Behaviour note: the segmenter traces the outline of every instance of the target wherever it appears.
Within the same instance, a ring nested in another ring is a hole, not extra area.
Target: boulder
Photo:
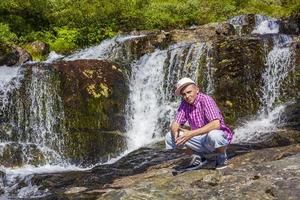
[[[19,47],[15,46],[2,46],[1,44],[0,49],[0,66],[3,65],[11,66],[14,65],[19,65],[32,60],[32,58],[30,54],[25,50]]]
[[[108,61],[90,60],[77,60],[75,61],[62,61],[52,64],[53,68],[59,72],[60,87],[62,92],[61,95],[64,108],[65,124],[67,132],[65,141],[67,148],[66,156],[72,160],[90,163],[94,163],[106,157],[117,153],[124,149],[125,141],[123,134],[125,126],[125,105],[127,101],[127,96],[129,92],[127,69],[117,64]]]
[[[28,45],[32,51],[31,53],[39,54],[40,55],[45,56],[49,54],[50,52],[50,48],[49,44],[39,41],[34,41],[36,42],[33,42]]]

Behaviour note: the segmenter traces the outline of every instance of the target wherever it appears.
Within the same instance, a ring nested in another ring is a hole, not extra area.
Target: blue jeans
[[[178,147],[175,143],[175,141],[173,135],[170,131],[165,137],[166,149],[177,149],[175,148],[181,149],[185,147],[189,148],[199,153],[210,153],[214,152],[216,148],[222,147],[226,147],[228,145],[227,136],[222,130],[213,130],[208,133],[208,134],[197,136],[195,136],[185,143],[183,147]]]

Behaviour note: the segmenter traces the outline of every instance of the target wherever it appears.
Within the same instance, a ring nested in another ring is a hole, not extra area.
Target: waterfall
[[[157,136],[158,132],[157,128],[158,122],[157,120],[163,112],[164,108],[164,102],[160,102],[160,97],[162,96],[163,72],[163,67],[165,60],[167,57],[167,52],[165,51],[156,50],[155,52],[150,55],[146,55],[141,58],[138,62],[132,65],[132,75],[130,85],[129,107],[128,112],[127,123],[128,149],[136,149],[152,141]]]
[[[166,72],[164,85],[165,89],[165,98],[170,100],[174,100],[174,86],[177,82],[177,81],[183,77],[189,77],[196,82],[198,77],[196,76],[198,73],[199,60],[203,53],[205,49],[205,43],[195,43],[189,44],[183,43],[181,44],[177,44],[170,47],[168,51],[169,53],[169,58],[168,65],[166,65]]]
[[[195,80],[200,58],[204,50],[204,43],[196,43],[188,44],[184,43],[171,46],[166,50],[157,50],[152,54],[143,56],[141,59],[132,65],[132,73],[130,83],[130,93],[128,105],[127,127],[128,149],[133,150],[157,140],[161,138],[169,127],[170,122],[174,117],[178,101],[171,103],[171,100],[174,96],[173,92],[174,85],[178,80],[184,76],[188,76]],[[165,75],[165,70],[167,74]]]
[[[254,143],[268,139],[271,134],[278,130],[279,120],[280,122],[281,114],[285,108],[285,104],[279,104],[279,99],[281,95],[280,90],[283,82],[294,68],[293,63],[293,51],[292,47],[286,47],[284,46],[293,40],[285,35],[274,35],[273,38],[275,44],[272,50],[268,54],[266,58],[266,67],[264,72],[262,75],[263,84],[261,88],[261,93],[260,97],[261,107],[254,119],[248,121],[233,131],[236,133],[233,142],[236,143],[242,143],[246,142],[250,143]]]
[[[1,110],[5,112],[5,116],[2,115],[3,120],[8,120],[8,123],[3,123],[10,126],[6,131],[4,136],[1,137],[1,147],[2,157],[10,152],[15,159],[18,159],[18,165],[30,164],[40,164],[63,163],[62,155],[64,126],[63,125],[63,121],[64,117],[61,99],[58,93],[58,85],[53,82],[51,72],[46,69],[40,69],[33,67],[31,73],[30,82],[25,89],[23,88],[19,91],[15,90],[13,94],[1,99],[9,99],[10,102],[6,104]],[[24,102],[26,98],[29,102]]]
[[[65,131],[64,122],[63,124],[64,117],[64,113],[61,99],[59,93],[59,85],[52,80],[53,74],[48,70],[33,68],[32,73],[31,82],[29,88],[30,101],[31,101],[30,109],[30,113],[28,121],[28,125],[25,127],[25,133],[32,133],[26,139],[26,143],[32,143],[36,144],[43,153],[47,164],[50,163],[64,163],[64,159],[62,159],[63,151],[62,149],[64,144],[63,134]],[[22,113],[18,113],[18,117],[22,118]]]

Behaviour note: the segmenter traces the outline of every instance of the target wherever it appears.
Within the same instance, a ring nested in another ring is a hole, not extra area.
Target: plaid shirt
[[[181,125],[185,124],[187,120],[192,130],[194,130],[202,127],[214,120],[219,119],[220,121],[220,130],[224,131],[227,135],[227,138],[229,142],[231,142],[233,135],[232,131],[225,125],[223,117],[220,110],[215,102],[212,97],[209,96],[202,93],[199,93],[197,96],[193,105],[189,104],[183,100],[181,103],[176,116],[176,122]]]

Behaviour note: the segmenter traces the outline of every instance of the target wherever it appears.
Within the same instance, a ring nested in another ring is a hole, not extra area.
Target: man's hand
[[[179,137],[175,138],[176,145],[178,146],[183,145],[194,136],[192,131],[179,127],[179,129],[181,132]]]

